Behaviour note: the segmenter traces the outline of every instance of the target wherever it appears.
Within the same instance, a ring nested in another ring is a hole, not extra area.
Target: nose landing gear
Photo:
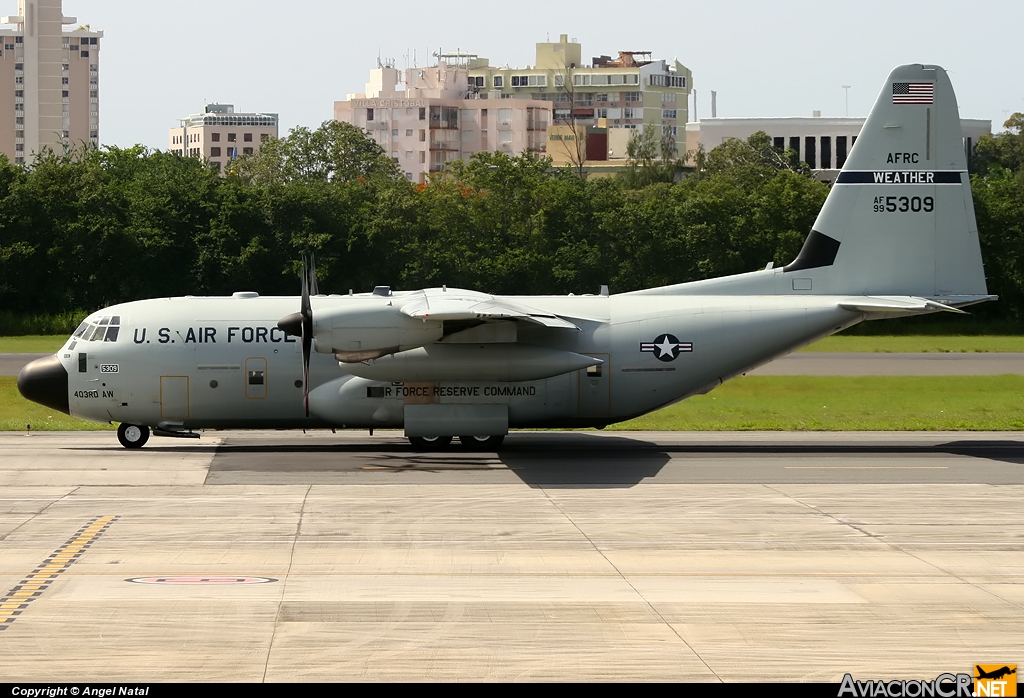
[[[150,434],[149,428],[145,426],[122,423],[118,426],[117,435],[119,441],[123,447],[130,449],[138,449],[145,445],[149,438]]]

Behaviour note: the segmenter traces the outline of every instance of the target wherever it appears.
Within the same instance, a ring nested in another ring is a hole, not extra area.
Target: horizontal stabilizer
[[[850,299],[838,303],[840,307],[851,311],[871,313],[929,313],[939,311],[967,314],[955,307],[932,300],[914,297],[863,297]]]

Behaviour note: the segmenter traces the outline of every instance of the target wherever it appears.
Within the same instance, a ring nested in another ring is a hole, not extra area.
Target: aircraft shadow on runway
[[[220,446],[185,442],[157,446],[161,452],[213,453],[210,473],[244,479],[246,473],[259,474],[262,479],[278,477],[292,481],[304,474],[321,477],[362,472],[421,473],[465,473],[475,481],[485,481],[485,471],[511,473],[526,484],[535,487],[627,488],[658,475],[669,461],[687,455],[790,455],[797,456],[928,454],[945,454],[979,458],[1024,466],[1024,441],[965,439],[933,445],[916,445],[875,443],[853,444],[779,444],[757,443],[729,444],[712,443],[664,444],[628,435],[617,436],[579,432],[533,432],[509,435],[501,452],[475,452],[463,450],[456,442],[445,452],[417,452],[397,438],[385,442],[343,443],[317,438],[314,442],[282,439],[261,443],[243,436],[231,436]]]

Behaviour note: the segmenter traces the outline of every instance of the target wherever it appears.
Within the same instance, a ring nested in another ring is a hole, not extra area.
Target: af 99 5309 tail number
[[[931,195],[922,197],[916,196],[875,196],[873,202],[873,211],[877,213],[930,213],[934,211],[934,199]]]

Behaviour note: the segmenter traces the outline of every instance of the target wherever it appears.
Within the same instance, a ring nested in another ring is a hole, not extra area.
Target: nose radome
[[[18,378],[18,389],[24,398],[62,412],[69,415],[69,377],[67,372],[56,355],[34,360],[22,368]]]

